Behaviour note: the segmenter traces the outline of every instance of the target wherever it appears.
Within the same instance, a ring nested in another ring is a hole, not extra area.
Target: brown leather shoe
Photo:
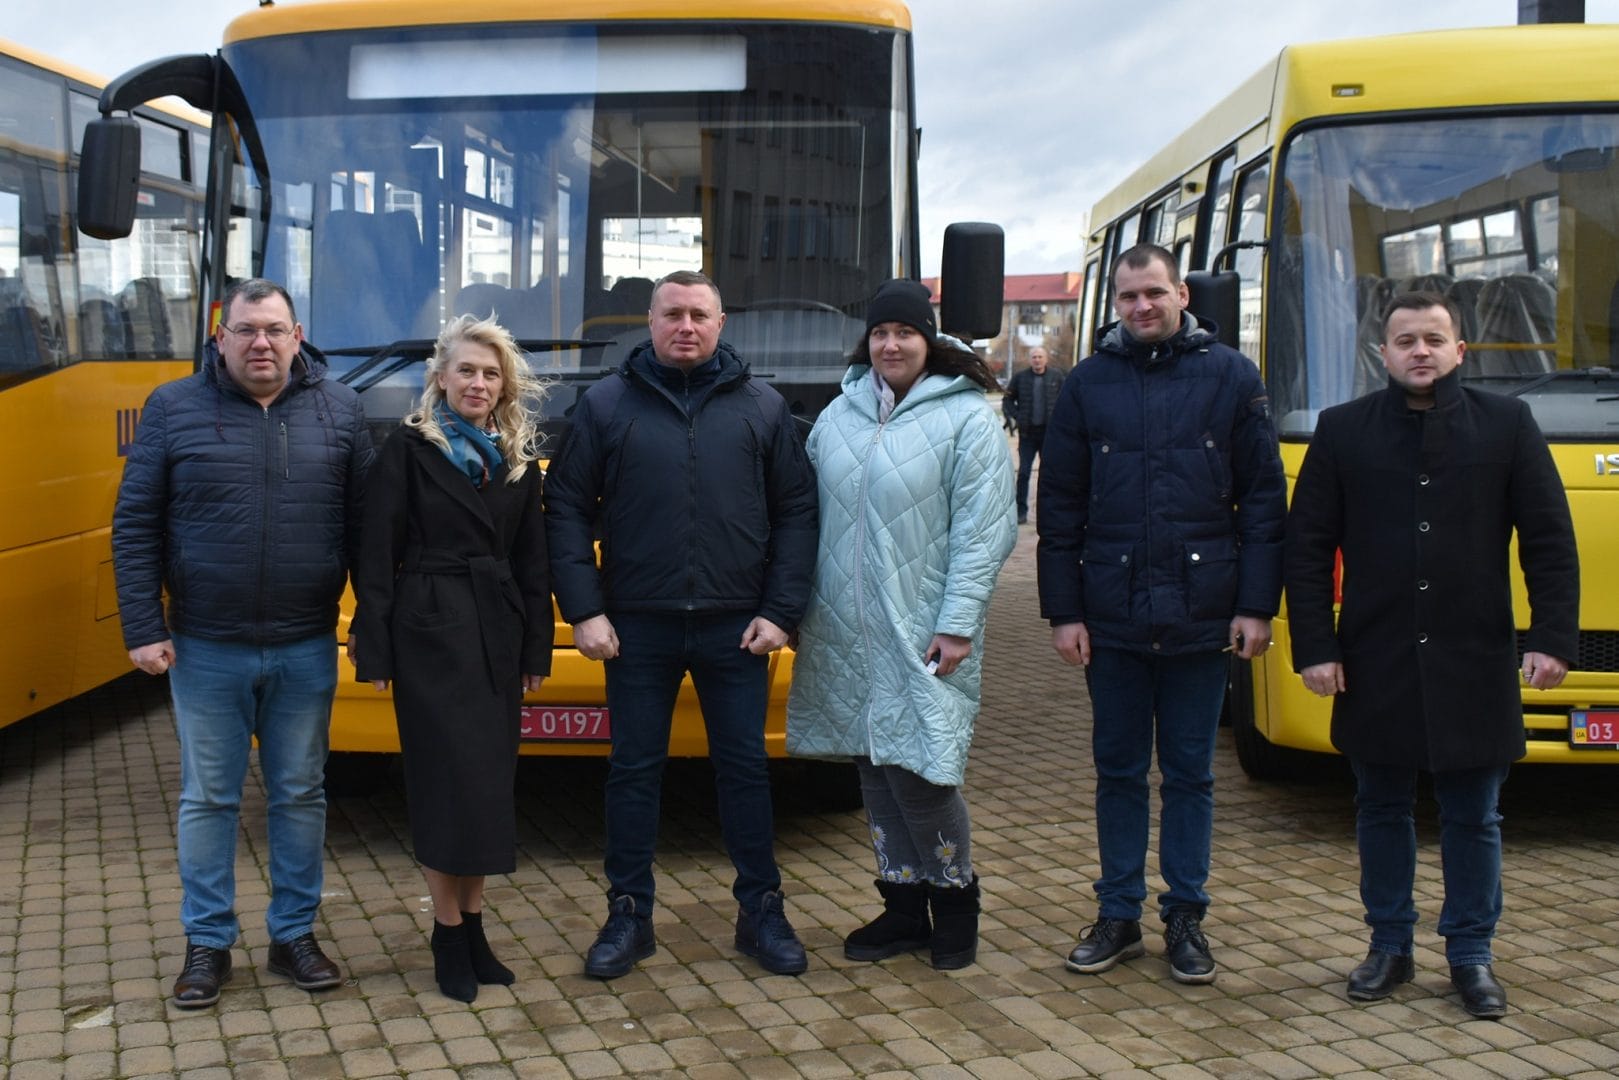
[[[177,1007],[189,1009],[206,1007],[215,1004],[219,999],[222,984],[230,978],[232,966],[230,950],[192,944],[188,941],[183,969],[173,985],[173,1000]]]
[[[316,990],[334,987],[343,982],[343,976],[337,965],[324,955],[311,933],[286,943],[272,944],[269,950],[268,969],[271,973],[291,978],[296,986],[305,990]]]

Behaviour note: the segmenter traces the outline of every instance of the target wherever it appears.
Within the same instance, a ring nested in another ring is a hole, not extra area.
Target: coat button
[[[1425,644],[1428,640],[1428,635],[1425,633],[1419,633],[1417,640],[1419,644]]]
[[[1129,560],[1129,556],[1127,554],[1120,557],[1121,564],[1128,564]]]
[[[1161,649],[1161,644],[1156,641],[1152,643],[1152,648],[1155,652]]]
[[[1429,587],[1429,582],[1425,579],[1417,581],[1417,587],[1419,591],[1426,591]]]
[[[1429,476],[1425,474],[1421,474],[1418,478],[1418,482],[1420,486],[1427,486],[1430,482]]]
[[[1200,553],[1192,553],[1190,557],[1191,561],[1196,562],[1200,561]]]
[[[1101,452],[1104,454],[1110,453],[1110,446],[1104,444],[1101,448]]]
[[[1209,440],[1205,440],[1205,447],[1211,449],[1215,448],[1215,442],[1211,439],[1207,439]]]
[[[1428,522],[1424,521],[1419,523],[1418,528],[1419,532],[1426,533],[1430,531],[1430,526]]]

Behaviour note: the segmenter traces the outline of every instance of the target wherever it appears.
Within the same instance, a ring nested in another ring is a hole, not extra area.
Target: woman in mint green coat
[[[1017,534],[1009,444],[983,393],[997,384],[980,358],[936,329],[928,291],[919,282],[898,280],[882,285],[868,307],[866,336],[857,348],[839,396],[823,413],[808,439],[820,492],[820,539],[811,604],[801,626],[788,712],[788,750],[795,755],[857,761],[886,911],[845,939],[850,959],[875,960],[930,946],[935,968],[963,968],[976,957],[979,885],[971,866],[970,820],[960,789],[980,697],[982,639],[991,592]]]

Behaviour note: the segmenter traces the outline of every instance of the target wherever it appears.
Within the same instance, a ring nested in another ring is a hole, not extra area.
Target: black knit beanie
[[[877,325],[887,322],[898,322],[917,328],[930,342],[937,337],[937,328],[929,289],[920,282],[907,279],[894,279],[880,286],[869,303],[866,320],[867,334]]]

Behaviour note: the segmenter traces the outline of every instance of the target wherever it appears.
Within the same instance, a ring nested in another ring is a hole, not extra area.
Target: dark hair
[[[1117,286],[1117,273],[1120,268],[1127,266],[1133,269],[1143,269],[1155,260],[1163,264],[1167,270],[1172,286],[1182,283],[1178,264],[1174,255],[1164,247],[1150,243],[1140,243],[1124,251],[1115,262],[1112,271],[1113,285]]]
[[[1460,340],[1461,324],[1461,312],[1455,301],[1442,293],[1431,291],[1409,291],[1396,294],[1389,301],[1383,312],[1382,325],[1382,337],[1387,340],[1389,324],[1394,313],[1400,310],[1424,310],[1435,307],[1443,308],[1449,316],[1453,332]]]
[[[290,316],[296,325],[297,319],[294,303],[290,295],[284,287],[277,283],[263,278],[251,278],[239,282],[229,288],[222,299],[220,318],[221,325],[225,325],[228,321],[231,310],[237,300],[252,304],[277,296],[285,301]]]
[[[943,333],[929,341],[924,373],[948,376],[964,375],[988,391],[999,390],[999,384],[983,359],[969,347]],[[859,340],[851,354],[849,364],[872,364],[869,351],[869,334],[864,334]]]
[[[723,312],[723,302],[717,285],[705,274],[699,271],[687,270],[677,270],[663,276],[653,284],[651,296],[655,300],[656,292],[666,284],[682,286],[705,286],[713,292],[716,300],[716,306]]]

